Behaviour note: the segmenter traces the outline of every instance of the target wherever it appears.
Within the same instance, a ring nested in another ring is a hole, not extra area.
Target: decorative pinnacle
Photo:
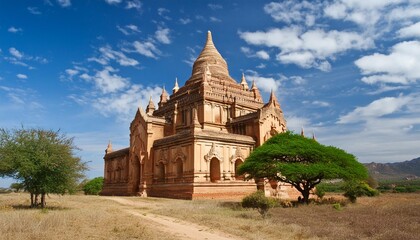
[[[248,90],[249,87],[248,86],[247,82],[245,78],[244,73],[242,73],[242,77],[240,85],[241,84],[243,88],[243,90]]]
[[[316,137],[314,131],[312,131],[312,139],[316,141]]]
[[[176,93],[179,89],[179,85],[178,84],[177,77],[175,80],[175,84],[173,89],[173,93]]]
[[[255,80],[252,81],[252,85],[251,89],[254,90],[258,89],[256,85]]]
[[[112,153],[112,144],[110,139],[109,142],[105,151],[106,154],[110,153],[111,151]]]
[[[278,101],[274,93],[273,89],[271,89],[271,92],[269,102],[271,102],[275,104],[276,105],[278,105]]]
[[[207,38],[206,45],[210,45],[209,44],[213,45],[212,36],[210,29],[207,34]]]
[[[148,114],[152,114],[155,109],[154,102],[153,104],[152,96],[150,96],[149,102],[146,108],[146,113]]]

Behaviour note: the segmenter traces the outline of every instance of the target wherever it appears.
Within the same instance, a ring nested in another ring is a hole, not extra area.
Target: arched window
[[[210,162],[210,180],[211,182],[215,182],[220,180],[220,163],[218,159],[216,158],[212,158]]]
[[[241,159],[237,159],[235,162],[235,179],[238,180],[244,180],[244,175],[240,175],[237,173],[239,166],[244,162]]]
[[[176,177],[178,178],[182,178],[183,176],[183,163],[181,159],[179,157],[176,161]]]
[[[158,175],[159,174],[158,176],[159,180],[164,180],[165,178],[165,166],[161,161],[159,164],[159,171]]]

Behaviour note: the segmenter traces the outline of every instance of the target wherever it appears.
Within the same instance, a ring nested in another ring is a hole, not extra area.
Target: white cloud
[[[27,7],[27,9],[31,14],[38,15],[42,14],[38,9],[37,7]]]
[[[179,21],[180,23],[185,25],[189,23],[191,23],[191,19],[189,18],[180,18]]]
[[[305,132],[305,129],[308,130],[308,126],[310,126],[310,119],[303,117],[301,117],[294,115],[290,116],[286,116],[287,125],[287,129],[292,131],[296,133],[300,133],[303,127]]]
[[[276,79],[272,77],[264,77],[260,76],[257,72],[248,70],[247,72],[248,72],[245,77],[248,82],[256,81],[255,82],[257,87],[261,90],[268,93],[272,91],[277,91],[281,84],[281,79]],[[253,85],[249,84],[250,87]]]
[[[130,35],[134,34],[139,33],[141,32],[136,25],[132,24],[128,24],[130,25],[126,25],[122,27],[121,28],[118,24],[117,27],[117,29],[125,35]]]
[[[126,7],[124,8],[129,9],[133,9],[140,10],[142,5],[140,1],[136,0],[132,1],[128,1]]]
[[[71,77],[75,76],[75,75],[79,74],[79,71],[75,69],[66,69],[65,72]]]
[[[106,3],[111,4],[118,4],[122,2],[122,0],[105,0]]]
[[[207,5],[210,9],[214,10],[218,10],[223,9],[223,6],[219,4],[209,4]]]
[[[391,83],[408,84],[416,81],[420,79],[420,41],[406,41],[397,44],[392,47],[389,55],[386,55],[378,53],[372,54],[374,55],[365,56],[355,61],[356,66],[362,71],[363,75],[370,75],[362,78],[362,81],[371,84],[382,82],[387,83]]]
[[[91,106],[101,114],[105,116],[111,116],[116,117],[118,121],[123,121],[127,124],[131,121],[140,103],[144,110],[150,97],[151,96],[157,106],[162,89],[160,87],[150,86],[145,87],[138,84],[132,84],[128,78],[116,74],[117,70],[109,66],[105,67],[93,75],[90,75],[86,72],[89,70],[76,66],[66,70],[67,75],[72,76],[78,75],[80,79],[92,84],[93,89],[86,89],[85,94],[73,94],[68,96],[68,98],[80,105],[86,105]]]
[[[98,57],[92,57],[87,60],[90,61],[94,61],[99,63],[103,65],[107,65],[108,64],[110,60],[114,60],[122,66],[136,66],[140,63],[136,60],[128,57],[123,53],[119,51],[111,50],[113,49],[109,46],[106,46],[99,48],[100,56]]]
[[[16,77],[18,77],[20,79],[27,79],[28,78],[27,75],[23,74],[17,74]]]
[[[330,105],[330,103],[324,101],[320,101],[316,100],[317,101],[312,101],[312,104],[316,106],[323,107],[329,107]]]
[[[111,94],[94,99],[91,105],[98,110],[102,114],[106,116],[111,116],[109,115],[117,116],[120,120],[124,121],[128,121],[132,119],[140,103],[144,110],[151,96],[156,106],[157,106],[162,89],[159,87],[142,87],[144,86],[133,84],[126,90],[122,92]]]
[[[327,32],[321,29],[316,29],[303,32],[299,27],[288,27],[281,29],[276,28],[264,32],[260,31],[254,32],[240,32],[240,37],[245,40],[248,44],[272,47],[277,47],[281,52],[276,56],[277,60],[283,63],[292,63],[304,68],[309,68],[313,67],[325,71],[329,71],[331,66],[328,60],[335,60],[337,55],[353,49],[367,49],[373,46],[373,40],[354,32],[339,31],[333,30]]]
[[[155,58],[155,59],[159,58],[156,56],[160,54],[160,52],[152,42],[148,41],[143,42],[135,41],[133,44],[133,46],[136,52],[147,57]]]
[[[212,16],[209,18],[211,22],[222,22],[222,20],[216,17]]]
[[[373,0],[369,1],[359,0],[340,0],[326,6],[324,10],[324,14],[328,17],[335,19],[342,19],[348,21],[350,21],[362,26],[372,26],[376,24],[380,20],[383,15],[383,11],[387,8],[393,5],[398,4],[406,1],[404,0]]]
[[[62,7],[67,7],[71,6],[71,0],[57,0],[58,4]]]
[[[15,33],[20,32],[23,30],[20,28],[16,28],[13,26],[11,26],[8,30],[8,32]]]
[[[419,5],[409,5],[407,6],[397,7],[392,9],[387,15],[387,19],[390,21],[399,21],[409,19],[416,18],[420,17],[420,10]],[[413,3],[415,3],[414,0]],[[418,0],[417,3],[418,4]]]
[[[19,59],[22,59],[24,55],[22,54],[24,53],[19,52],[16,48],[12,47],[10,48],[9,49],[9,53],[13,56]]]
[[[268,60],[270,59],[270,55],[265,51],[263,50],[258,51],[256,52],[256,56],[261,59]]]
[[[292,76],[288,78],[294,83],[292,84],[298,85],[302,85],[306,83],[307,82],[306,79],[302,78],[304,77],[298,76]]]
[[[280,22],[284,22],[288,24],[295,23],[304,23],[308,26],[314,26],[316,17],[319,8],[321,5],[317,2],[300,1],[298,2],[291,0],[287,0],[289,1],[273,2],[269,3],[264,6],[264,11],[272,17],[275,21]]]
[[[16,105],[12,107],[18,107],[24,109],[25,111],[29,109],[30,110],[35,110],[39,111],[39,110],[44,108],[43,105],[38,102],[36,98],[37,93],[33,89],[29,89],[15,88],[3,86],[0,85],[0,91],[2,91],[6,92],[6,95],[13,104],[14,105]]]
[[[261,63],[257,66],[256,67],[256,68],[261,69],[262,69],[266,68],[266,64]]]
[[[105,67],[101,71],[97,71],[95,75],[91,76],[87,74],[86,73],[81,75],[82,80],[83,79],[94,83],[96,89],[100,90],[100,92],[104,94],[113,93],[126,89],[129,85],[129,79],[121,76],[115,73],[117,70],[109,66]]]
[[[170,12],[170,10],[160,7],[162,8],[159,8],[157,9],[158,13],[158,15],[167,20],[171,20],[172,19],[168,16],[166,14]]]
[[[254,53],[254,51],[247,47],[240,47],[241,51],[248,57],[254,57],[259,58],[265,60],[269,60],[270,58],[270,56],[266,51],[262,50],[258,51]]]
[[[420,22],[418,22],[414,24],[403,28],[398,31],[397,33],[400,38],[418,37],[420,37]]]
[[[159,28],[155,33],[155,38],[160,42],[164,44],[170,44],[171,42],[169,35],[170,31],[169,28]]]
[[[337,123],[342,124],[361,122],[366,121],[370,119],[392,114],[402,110],[402,108],[412,101],[414,99],[409,96],[402,96],[397,97],[387,97],[376,100],[372,102],[366,106],[362,107],[356,107],[356,109],[349,113],[345,115],[340,117]]]
[[[378,99],[365,106],[357,108],[351,112],[340,117],[338,124],[332,125],[327,125],[319,129],[317,136],[319,141],[324,144],[330,144],[344,149],[356,155],[363,162],[393,162],[407,160],[418,157],[420,141],[420,103],[420,95],[417,93],[406,95],[400,95],[397,97],[387,97]]]

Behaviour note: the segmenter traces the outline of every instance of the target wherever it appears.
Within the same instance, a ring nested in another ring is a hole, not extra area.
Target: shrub
[[[333,208],[339,211],[342,210],[342,207],[340,203],[334,203],[333,206]]]
[[[349,181],[344,184],[343,188],[345,192],[344,195],[346,197],[353,203],[355,203],[357,199],[357,197],[364,196],[368,196],[370,197],[379,195],[379,192],[376,190],[371,188],[368,184],[364,182],[353,181]]]
[[[21,183],[12,183],[9,188],[13,190],[15,192],[21,192],[19,191],[24,190],[24,185]]]
[[[98,177],[89,181],[83,186],[83,190],[86,195],[97,195],[101,192],[103,184],[104,178],[102,177]]]
[[[284,208],[287,208],[294,207],[293,201],[292,203],[290,200],[280,199],[278,199],[276,205],[280,206]]]
[[[315,195],[317,195],[317,197],[321,199],[323,198],[325,194],[325,190],[323,186],[319,186],[317,187],[316,187],[315,191]]]
[[[268,211],[268,210],[276,205],[276,201],[265,196],[264,192],[260,190],[247,196],[243,198],[242,203],[242,207],[246,208],[250,208],[257,209],[260,214],[261,214],[263,218],[265,218]]]

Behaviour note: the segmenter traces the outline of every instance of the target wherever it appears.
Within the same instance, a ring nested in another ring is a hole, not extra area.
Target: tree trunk
[[[34,207],[37,207],[38,205],[38,198],[39,194],[37,192],[35,195]]]
[[[309,201],[310,189],[304,188],[301,193],[302,193],[303,198],[303,202],[307,204],[309,204]]]
[[[46,206],[45,197],[45,193],[42,193],[41,196],[41,208],[44,208]]]
[[[31,191],[30,195],[31,201],[31,205],[30,205],[32,209],[34,206],[34,195]]]

